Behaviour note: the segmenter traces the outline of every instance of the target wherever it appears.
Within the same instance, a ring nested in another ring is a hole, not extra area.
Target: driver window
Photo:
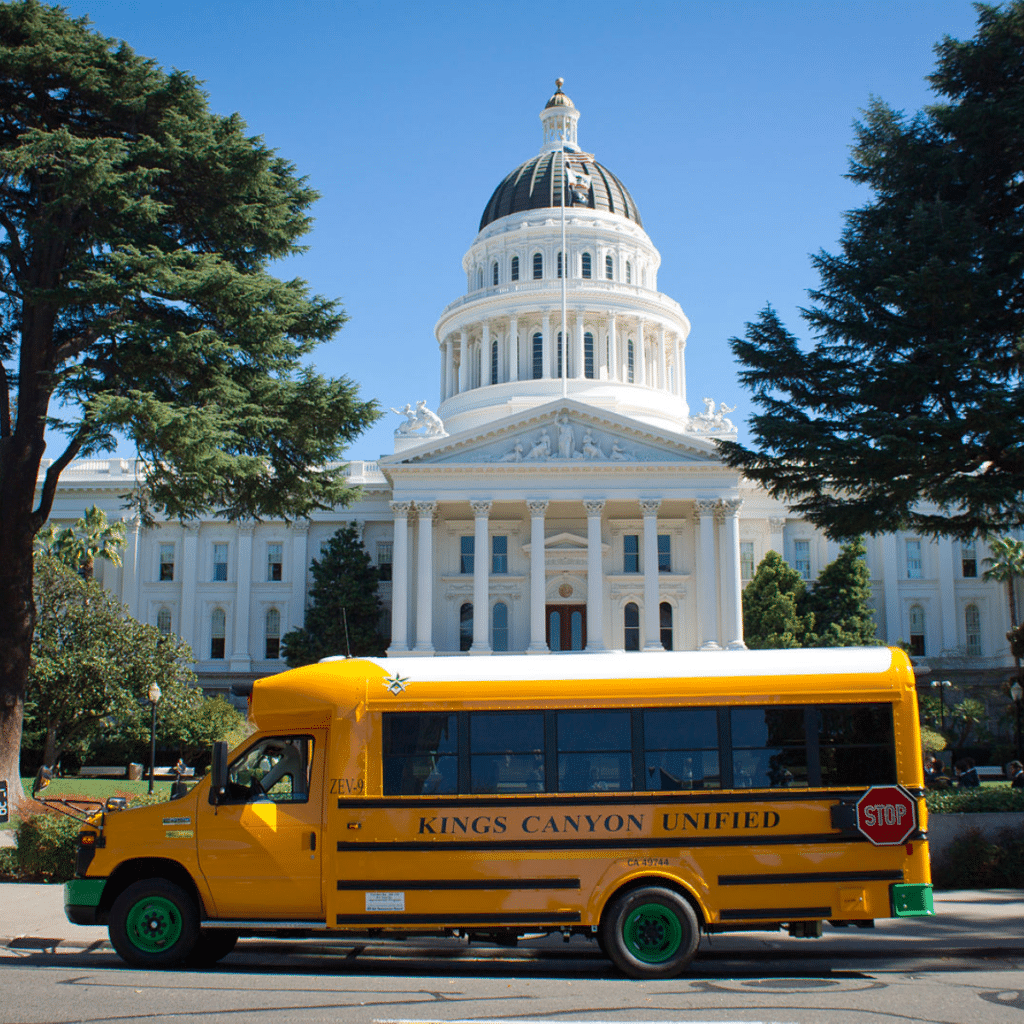
[[[273,801],[279,803],[292,803],[307,802],[309,793],[309,772],[312,756],[313,741],[309,736],[266,737],[236,759],[228,768],[228,797],[231,802]]]

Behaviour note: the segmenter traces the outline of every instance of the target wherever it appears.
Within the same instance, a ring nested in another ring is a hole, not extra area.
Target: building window
[[[594,379],[595,374],[594,369],[594,339],[592,333],[586,332],[584,335],[584,375],[586,379]]]
[[[543,375],[543,338],[542,333],[538,332],[533,335],[532,342],[532,375],[533,379],[541,379]]]
[[[494,652],[505,652],[509,651],[508,642],[508,606],[502,602],[497,602],[492,609],[492,638],[491,647]]]
[[[477,267],[477,278],[476,285],[479,290],[483,287],[483,271],[482,267]]]
[[[386,542],[382,541],[377,543],[377,563],[379,574],[380,581],[392,581],[393,559],[393,542]]]
[[[281,626],[280,611],[275,608],[271,608],[266,611],[265,624],[265,659],[270,660],[277,660],[280,656],[280,642]]]
[[[470,650],[473,640],[473,603],[464,603],[460,609],[459,636],[459,648],[460,652],[465,652]]]
[[[538,252],[533,255],[533,279],[537,280],[543,278],[543,257],[542,253]]]
[[[591,279],[592,273],[591,254],[586,252],[582,254],[581,261],[581,276],[585,279]]]
[[[492,538],[492,574],[501,575],[508,573],[508,537],[505,535],[494,535]]]
[[[626,283],[631,285],[632,281],[632,266],[631,262],[627,260],[626,263]]]
[[[157,617],[157,627],[159,632],[163,635],[167,635],[171,632],[172,624],[172,617],[170,609],[163,607],[158,610]]]
[[[627,383],[635,383],[635,373],[634,342],[630,338],[627,343]]]
[[[639,535],[624,535],[623,540],[623,573],[639,573]]]
[[[662,602],[659,609],[660,619],[660,640],[665,650],[673,650],[673,615],[671,603],[666,602]]]
[[[276,542],[267,544],[267,581],[282,581],[282,557],[283,547],[281,543]]]
[[[961,551],[962,578],[977,578],[977,567],[976,546],[974,538],[960,543]]]
[[[473,574],[474,570],[474,544],[475,540],[474,536],[462,536],[460,539],[460,574]]]
[[[215,608],[211,615],[211,637],[210,658],[221,660],[225,658],[226,615],[223,609]]]
[[[794,568],[803,580],[811,580],[810,546],[810,542],[806,540],[796,540],[794,543]]]
[[[498,382],[498,372],[499,368],[498,357],[498,343],[495,339],[491,344],[490,361],[490,383],[495,386]]]
[[[926,646],[925,639],[925,618],[924,609],[919,605],[913,605],[909,610],[909,634],[910,656],[925,657]]]
[[[922,579],[922,565],[921,540],[906,540],[906,553],[907,579]]]
[[[753,542],[740,542],[740,568],[742,581],[749,581],[753,578],[754,572],[754,559]]]
[[[218,581],[223,582],[228,580],[228,543],[215,543],[213,546],[213,573],[212,577],[213,581]]]
[[[562,332],[557,332],[556,355],[556,376],[560,379],[563,375],[563,357],[562,336]]]
[[[557,255],[557,272],[556,276],[560,279],[563,275],[563,255],[560,250]]]
[[[519,256],[513,256],[511,262],[511,272],[510,276],[512,281],[519,281]]]
[[[966,653],[970,656],[981,656],[981,630],[980,613],[977,605],[971,604],[966,607],[965,612],[966,646]]]
[[[658,569],[659,573],[669,573],[672,571],[671,564],[671,539],[670,535],[658,535],[657,539],[658,561]]]
[[[492,285],[497,286],[499,282],[499,271],[498,264],[496,261],[492,263]]]
[[[159,550],[159,581],[173,581],[174,577],[174,543],[161,543]]]
[[[625,605],[624,612],[624,650],[629,651],[640,651],[639,611],[637,603],[630,602]]]
[[[613,258],[610,254],[605,256],[605,278],[608,280],[614,280],[614,263]]]

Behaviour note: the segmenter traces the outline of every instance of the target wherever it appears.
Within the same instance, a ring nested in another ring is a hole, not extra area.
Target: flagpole
[[[562,383],[562,398],[567,397],[567,321],[566,298],[566,283],[568,264],[566,245],[565,199],[568,183],[568,177],[565,160],[565,132],[563,128],[562,139],[561,159],[562,163],[561,200],[561,317],[562,324],[560,352],[560,360]]]

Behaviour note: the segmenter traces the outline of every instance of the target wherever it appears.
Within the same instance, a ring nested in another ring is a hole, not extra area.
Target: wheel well
[[[623,884],[610,893],[603,906],[601,916],[601,928],[603,929],[609,907],[620,897],[636,889],[652,886],[669,889],[681,896],[690,904],[696,916],[699,925],[702,931],[707,924],[704,914],[698,901],[692,892],[685,886],[674,879],[662,876],[647,876],[634,878]]]
[[[98,910],[105,916],[109,913],[117,897],[134,882],[150,878],[162,878],[177,885],[190,895],[201,914],[203,910],[203,903],[196,886],[190,874],[180,863],[165,858],[140,858],[124,862],[117,867],[107,880]]]

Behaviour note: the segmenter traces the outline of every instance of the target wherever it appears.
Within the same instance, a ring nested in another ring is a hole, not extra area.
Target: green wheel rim
[[[627,951],[637,959],[645,963],[658,964],[666,962],[678,953],[682,942],[683,930],[677,915],[670,909],[658,903],[645,903],[633,910],[626,919],[621,930]]]
[[[151,896],[140,900],[133,905],[127,914],[126,929],[128,937],[132,944],[141,951],[148,953],[162,952],[174,946],[182,934],[182,917],[175,903],[165,897]]]

